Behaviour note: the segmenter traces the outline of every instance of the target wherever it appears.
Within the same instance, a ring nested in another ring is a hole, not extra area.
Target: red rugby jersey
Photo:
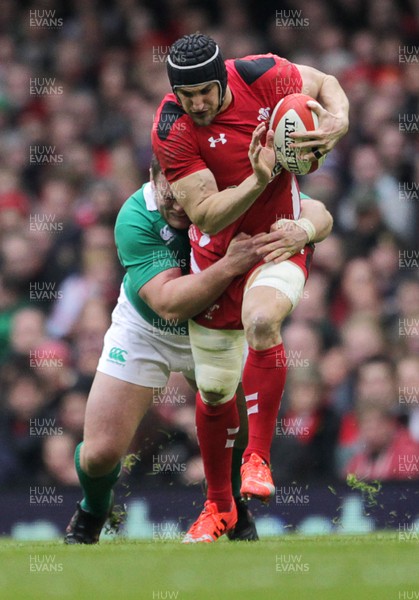
[[[248,56],[242,59],[227,60],[228,84],[231,90],[233,99],[227,110],[218,114],[210,125],[202,127],[195,125],[191,118],[185,114],[174,94],[166,95],[157,111],[152,131],[152,142],[154,151],[169,182],[173,183],[186,176],[206,168],[212,171],[220,191],[239,184],[253,172],[248,156],[249,146],[254,129],[262,121],[268,120],[277,102],[288,94],[301,92],[302,80],[297,67],[285,59],[272,54]],[[277,218],[299,218],[300,200],[296,177],[283,169],[270,183],[249,209],[237,220],[215,235],[208,236],[193,225],[190,229],[191,244],[196,251],[213,260],[225,254],[227,246],[236,233],[243,232],[253,235],[262,232],[268,232],[271,225]]]

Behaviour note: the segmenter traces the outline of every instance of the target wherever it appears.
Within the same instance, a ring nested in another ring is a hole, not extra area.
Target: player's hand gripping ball
[[[272,114],[269,127],[274,130],[274,145],[276,153],[277,161],[283,168],[292,173],[299,175],[304,175],[312,172],[318,169],[323,163],[325,159],[325,155],[320,156],[312,162],[308,160],[303,160],[299,157],[307,153],[307,149],[292,148],[289,144],[298,142],[298,139],[290,137],[290,134],[296,132],[306,133],[317,129],[318,125],[318,117],[314,111],[307,106],[307,101],[312,101],[317,102],[313,98],[305,94],[295,93],[287,96],[278,102]],[[312,150],[316,150],[314,143]]]

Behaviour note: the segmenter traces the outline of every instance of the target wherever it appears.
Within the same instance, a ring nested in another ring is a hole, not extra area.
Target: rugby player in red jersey
[[[257,497],[266,501],[275,491],[269,466],[270,448],[286,375],[286,359],[280,332],[281,323],[298,302],[307,277],[313,250],[312,242],[323,239],[310,220],[300,217],[300,193],[295,175],[276,167],[272,131],[267,131],[266,122],[278,101],[288,94],[302,92],[316,99],[322,105],[310,104],[319,117],[318,130],[299,135],[294,144],[305,158],[312,160],[331,150],[348,129],[348,101],[337,79],[313,68],[294,64],[271,53],[224,61],[219,48],[213,39],[201,34],[182,36],[171,48],[168,59],[168,75],[173,91],[164,98],[157,112],[152,133],[153,148],[177,198],[194,224],[190,229],[192,272],[200,272],[224,256],[229,240],[238,232],[254,235],[268,230],[276,218],[280,227],[300,228],[306,245],[300,250],[290,250],[284,241],[284,248],[275,250],[277,259],[269,264],[262,262],[244,276],[235,280],[217,302],[192,321],[189,329],[198,385],[196,423],[208,486],[208,498],[203,511],[186,536],[184,542],[212,542],[231,528],[235,518],[229,477],[234,434],[238,425],[235,391],[240,375],[244,334],[250,349],[242,377],[249,422],[249,441],[243,455],[241,494],[246,498]]]
[[[258,262],[257,248],[270,255],[271,241],[282,247],[275,231],[269,236],[250,237],[242,234],[235,237],[223,259],[197,275],[188,274],[190,248],[187,231],[191,221],[175,200],[157,161],[152,158],[149,180],[125,202],[119,213],[115,227],[115,239],[120,260],[126,271],[117,305],[112,314],[112,323],[105,336],[102,354],[87,402],[83,440],[75,450],[75,466],[84,495],[66,529],[65,544],[96,544],[113,505],[113,489],[119,478],[122,458],[129,446],[138,426],[153,400],[153,395],[166,386],[171,371],[181,371],[195,391],[193,359],[189,343],[187,319],[214,302],[236,275],[246,272]],[[235,461],[232,471],[233,490],[238,518],[236,525],[228,534],[229,540],[258,540],[254,522],[246,504],[240,497],[240,462]],[[304,200],[303,214],[316,222],[317,230],[330,228],[331,217],[322,204],[314,200]],[[239,389],[240,433],[236,440],[238,457],[247,440],[247,417],[243,409],[244,399]],[[293,249],[301,246],[302,231],[288,233],[288,246]]]

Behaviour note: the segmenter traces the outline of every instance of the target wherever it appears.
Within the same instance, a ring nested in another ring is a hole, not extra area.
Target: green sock
[[[82,444],[80,442],[75,451],[75,466],[84,495],[81,505],[82,509],[98,517],[102,517],[108,513],[111,503],[112,489],[119,477],[121,469],[121,462],[108,474],[100,477],[91,477],[82,470],[80,463],[80,451]]]
[[[232,460],[232,471],[231,478],[233,494],[234,497],[239,497],[242,495],[240,494],[241,480],[240,470],[242,463],[242,456],[244,452],[244,448],[239,448],[233,447]]]

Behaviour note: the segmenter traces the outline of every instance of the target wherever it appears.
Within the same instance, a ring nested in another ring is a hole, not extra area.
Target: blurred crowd
[[[77,485],[72,452],[82,437],[85,404],[123,274],[118,262],[113,237],[113,223],[124,200],[148,179],[151,123],[158,104],[169,89],[165,63],[168,46],[183,33],[208,32],[220,43],[225,59],[272,51],[298,64],[308,64],[338,77],[351,102],[351,129],[317,173],[299,179],[302,191],[323,201],[334,216],[334,233],[317,247],[313,268],[301,303],[287,321],[284,331],[289,373],[272,449],[273,476],[279,481],[330,481],[350,473],[375,480],[419,478],[419,196],[419,56],[419,2],[382,0],[291,0],[287,2],[155,0],[94,0],[18,2],[3,0],[0,15],[0,484],[48,483]],[[194,398],[177,375],[155,401],[133,444],[134,472],[142,484],[193,484],[203,476],[194,429]],[[171,453],[183,467],[174,474],[153,469],[156,455],[161,464]]]

